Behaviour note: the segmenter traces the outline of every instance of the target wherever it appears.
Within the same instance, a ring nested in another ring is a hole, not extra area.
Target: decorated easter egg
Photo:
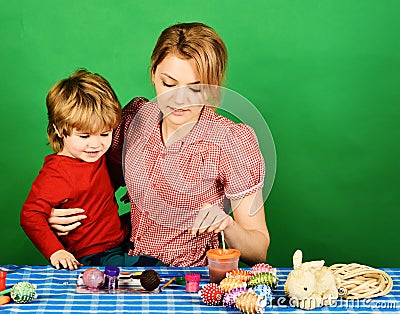
[[[140,282],[143,288],[148,291],[152,291],[156,289],[159,286],[160,282],[160,277],[158,273],[154,270],[150,269],[146,269],[148,270],[143,271],[141,275],[140,276]]]
[[[104,283],[104,273],[98,269],[96,268],[90,268],[86,270],[85,270],[82,278],[85,285],[90,289],[97,289],[102,287]]]

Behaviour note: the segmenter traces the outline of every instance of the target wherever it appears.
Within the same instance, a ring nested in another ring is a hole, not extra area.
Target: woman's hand
[[[78,262],[72,254],[64,250],[58,250],[50,256],[50,261],[52,265],[53,266],[57,269],[63,268],[65,269],[74,270],[78,269],[78,266],[82,266],[82,264]]]
[[[220,207],[206,203],[202,207],[197,216],[189,232],[193,235],[197,233],[212,232],[218,233],[221,231],[225,230],[228,226],[232,224],[233,220],[231,216],[227,215]]]
[[[85,215],[78,215],[84,212],[84,210],[79,208],[61,209],[57,208],[53,208],[50,216],[48,222],[50,226],[58,236],[62,236],[66,235],[71,231],[81,225],[81,220],[82,220],[88,217]]]
[[[270,239],[265,217],[263,200],[261,190],[237,200],[232,200],[231,204],[234,220],[218,207],[208,204],[204,204],[198,214],[189,232],[193,234],[213,231],[217,233],[224,230],[225,241],[229,247],[240,250],[241,254],[241,260],[249,265],[253,265],[261,262],[265,262]]]

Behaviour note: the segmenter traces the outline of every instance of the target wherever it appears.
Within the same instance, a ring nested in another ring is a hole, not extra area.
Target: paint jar
[[[105,277],[105,282],[104,286],[109,292],[113,293],[118,287],[118,278],[120,271],[118,267],[114,266],[106,266],[104,271]]]
[[[190,274],[185,274],[186,288],[186,292],[190,292],[190,293],[194,292],[198,292],[199,290],[200,274],[192,273],[188,273]]]
[[[235,249],[224,249],[221,248],[217,249],[213,249],[209,250],[206,254],[208,260],[208,264],[209,272],[210,282],[213,283],[219,284],[221,280],[226,277],[226,273],[236,269],[238,269],[238,264],[240,255],[240,251]]]

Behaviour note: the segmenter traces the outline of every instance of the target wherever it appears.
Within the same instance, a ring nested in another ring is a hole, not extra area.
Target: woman
[[[250,265],[265,261],[270,240],[264,214],[262,191],[265,169],[263,160],[254,131],[245,124],[237,124],[215,113],[207,99],[218,99],[218,92],[212,92],[213,86],[221,86],[226,67],[227,55],[224,43],[212,28],[200,23],[183,23],[174,25],[164,30],[158,40],[151,56],[151,77],[156,91],[158,102],[149,102],[143,98],[135,98],[123,109],[123,120],[115,132],[112,146],[108,156],[110,174],[117,187],[126,183],[131,205],[131,221],[132,227],[130,255],[150,255],[171,266],[206,266],[206,250],[218,247],[218,233],[223,231],[227,245],[241,251],[241,260]],[[77,226],[84,215],[69,217],[64,222],[55,210],[49,221],[56,230],[67,232]],[[233,218],[225,212],[227,201],[231,202]],[[71,209],[70,214],[80,213],[79,209]],[[64,223],[75,223],[69,227],[59,225]]]

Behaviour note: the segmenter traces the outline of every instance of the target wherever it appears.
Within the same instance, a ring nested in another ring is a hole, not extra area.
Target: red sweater
[[[34,244],[47,259],[55,252],[61,249],[65,249],[77,258],[101,252],[119,245],[124,239],[127,232],[122,226],[118,214],[118,206],[114,196],[114,192],[107,169],[105,155],[97,161],[92,163],[61,155],[52,154],[46,157],[42,169],[33,183],[32,188],[23,206],[20,217],[20,222],[23,229]],[[47,221],[53,208],[84,208],[87,218],[81,221],[82,225],[65,236],[57,237],[51,229]]]

